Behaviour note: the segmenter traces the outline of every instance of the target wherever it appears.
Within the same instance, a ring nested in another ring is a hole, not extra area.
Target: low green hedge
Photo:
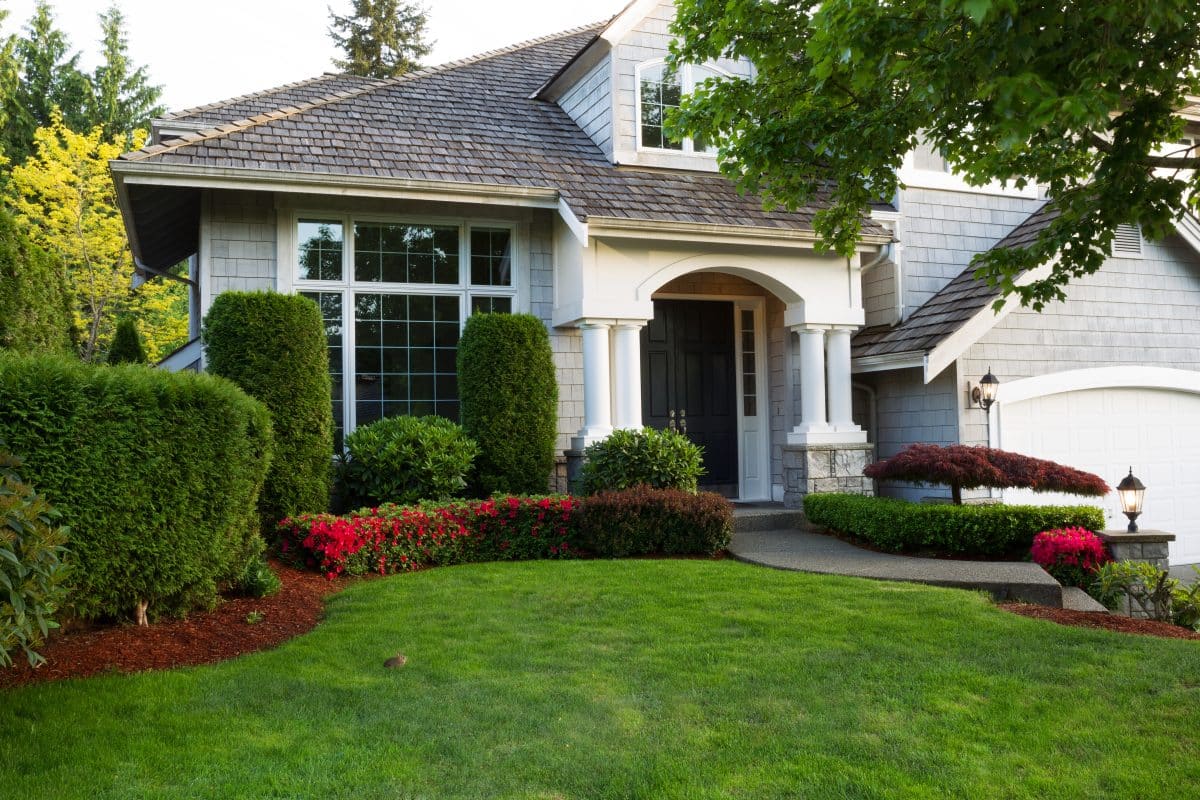
[[[1089,506],[960,505],[918,504],[896,499],[830,493],[807,495],[804,500],[804,512],[810,523],[861,538],[884,550],[897,552],[931,550],[964,555],[999,556],[1029,549],[1037,532],[1072,527],[1101,530],[1105,523],[1101,508]]]
[[[693,493],[677,489],[661,489],[640,486],[627,490],[595,494],[584,499],[579,524],[579,546],[596,556],[615,557],[661,553],[714,555],[727,547],[732,536],[732,505],[723,497],[712,492]]]
[[[660,430],[645,428],[639,430],[617,429],[604,439],[588,446],[585,451],[585,460],[579,478],[579,491],[584,494],[592,494],[641,486],[678,489],[693,493],[697,491],[699,477],[704,474],[702,450],[683,434],[673,430]]]
[[[140,603],[147,603],[151,614],[176,613],[216,603],[218,584],[235,580],[264,546],[258,531],[256,505],[269,462],[271,447],[270,417],[265,407],[224,379],[188,372],[172,373],[137,365],[91,366],[63,358],[0,356],[0,439],[25,459],[22,474],[55,507],[70,530],[67,546],[70,552],[69,611],[84,618],[129,616]]]
[[[346,451],[338,470],[340,489],[348,507],[386,503],[405,505],[426,501],[445,501],[462,494],[467,485],[467,478],[480,447],[455,422],[439,416],[396,416],[382,419],[360,427],[345,437]]]

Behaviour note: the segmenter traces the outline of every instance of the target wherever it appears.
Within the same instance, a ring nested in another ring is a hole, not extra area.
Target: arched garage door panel
[[[1171,547],[1171,563],[1200,563],[1200,394],[1157,389],[1109,388],[1072,391],[1001,405],[999,439],[1001,448],[1052,460],[1098,474],[1114,486],[1131,466],[1148,487],[1144,512],[1139,522],[1144,528],[1171,531],[1179,537]],[[1004,493],[1006,502],[1053,503],[1078,503],[1081,498],[1010,490]],[[1115,492],[1103,499],[1110,527],[1125,527]]]

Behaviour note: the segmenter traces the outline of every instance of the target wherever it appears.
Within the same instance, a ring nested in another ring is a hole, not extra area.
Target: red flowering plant
[[[1091,531],[1080,526],[1040,532],[1035,536],[1031,550],[1032,559],[1063,585],[1085,588],[1090,585],[1097,570],[1104,564],[1112,561],[1103,542]]]
[[[962,445],[941,446],[929,444],[912,444],[892,457],[867,466],[863,475],[877,479],[950,486],[954,504],[962,504],[961,490],[984,487],[1003,488],[1027,488],[1037,492],[1055,492],[1102,497],[1111,489],[1099,476],[1050,461],[994,448]]]
[[[403,572],[427,566],[494,560],[517,560],[571,557],[576,554],[571,544],[574,537],[578,502],[569,497],[498,497],[487,500],[413,506],[384,505],[362,509],[342,517],[327,514],[305,515],[283,520],[278,524],[279,548],[284,555],[322,572],[329,580],[341,575],[384,574]]]

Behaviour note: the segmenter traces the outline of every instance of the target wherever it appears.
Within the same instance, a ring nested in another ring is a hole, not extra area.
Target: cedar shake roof
[[[859,331],[853,338],[852,355],[856,358],[906,353],[922,355],[931,351],[980,311],[999,297],[999,290],[974,277],[975,268],[969,266],[897,326],[873,326]],[[1032,244],[1038,235],[1059,213],[1048,204],[1044,204],[994,245],[992,249],[1019,248]]]
[[[179,118],[212,119],[220,126],[122,155],[120,159],[171,165],[390,178],[555,189],[582,222],[591,217],[809,230],[819,203],[793,211],[765,211],[758,197],[741,195],[727,178],[715,173],[643,169],[613,165],[567,113],[553,103],[532,99],[531,94],[594,38],[604,22],[391,79],[374,81],[334,75],[180,113]],[[870,219],[863,222],[863,235],[881,240],[890,234]],[[229,119],[240,113],[258,113],[249,119]],[[295,104],[262,111],[280,101]]]
[[[170,113],[163,117],[163,121],[179,121],[191,124],[207,123],[213,126],[232,122],[286,107],[304,104],[338,92],[358,90],[385,82],[381,79],[357,76],[343,73],[326,73],[320,76],[217,102]]]

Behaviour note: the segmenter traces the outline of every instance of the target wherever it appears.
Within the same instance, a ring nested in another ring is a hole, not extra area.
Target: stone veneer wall
[[[783,450],[784,503],[786,508],[801,508],[805,495],[813,493],[842,492],[869,496],[873,494],[873,481],[862,474],[872,457],[873,446],[869,444],[856,445],[784,445]]]

